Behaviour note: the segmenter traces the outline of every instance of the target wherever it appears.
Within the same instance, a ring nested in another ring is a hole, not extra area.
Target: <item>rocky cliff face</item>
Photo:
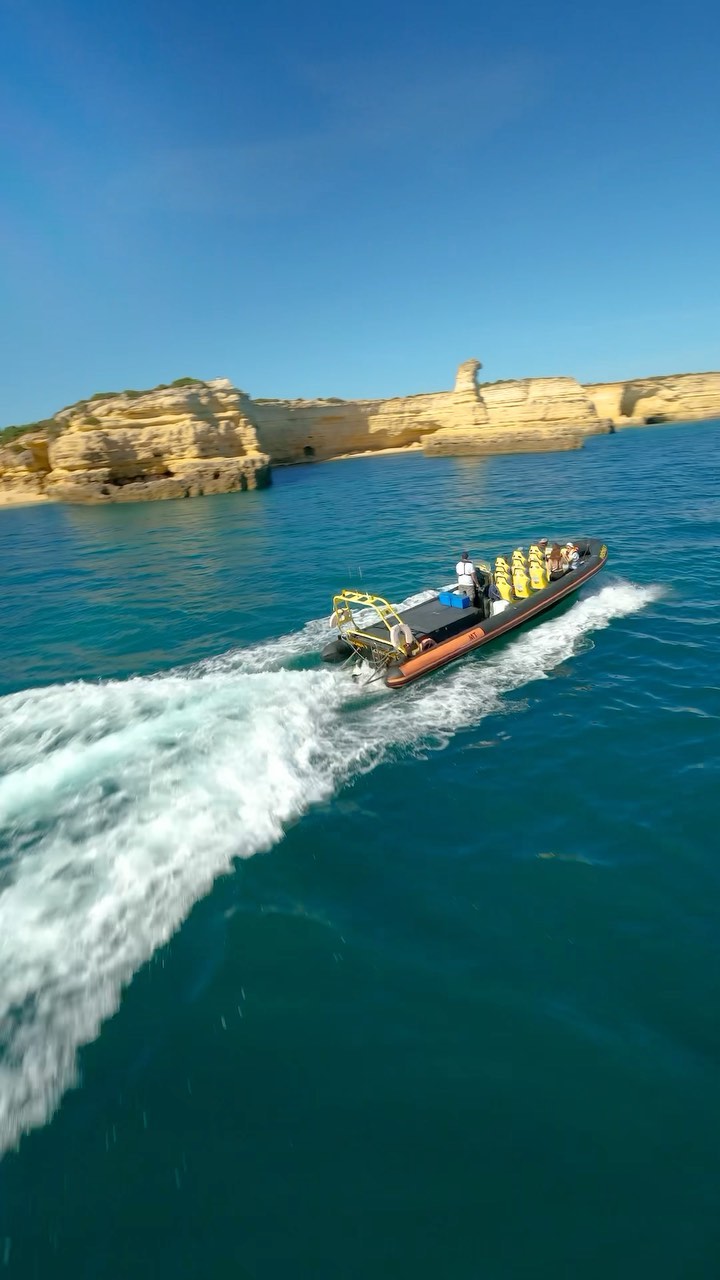
[[[584,387],[571,378],[540,378],[478,384],[479,361],[469,360],[460,365],[453,390],[380,400],[254,400],[222,379],[203,383],[187,379],[181,385],[96,397],[72,406],[0,447],[0,502],[52,498],[81,502],[105,502],[189,496],[251,488],[269,483],[270,463],[294,463],[398,447],[419,446],[428,454],[484,454],[579,448],[587,435],[646,422],[720,417],[720,373],[677,375]]]
[[[426,454],[485,454],[580,448],[588,435],[612,431],[617,426],[641,425],[649,421],[679,421],[720,417],[720,373],[691,374],[585,386],[568,377],[526,379],[477,384],[479,361],[469,360],[459,367],[454,390],[378,401],[246,401],[243,409],[256,426],[261,447],[279,464],[418,444]]]
[[[0,451],[0,490],[30,497],[41,496],[79,502],[106,502],[195,496],[261,486],[269,481],[269,457],[260,451],[255,428],[242,411],[244,396],[225,379],[212,382],[98,397],[63,410],[43,426],[45,431],[21,436]]]
[[[711,372],[702,374],[686,374],[662,376],[617,383],[593,384],[587,386],[586,390],[594,404],[599,416],[608,416],[617,427],[643,425],[658,422],[705,420],[720,417],[720,372]]]
[[[279,464],[419,444],[427,454],[490,453],[579,447],[586,434],[609,429],[609,424],[600,420],[594,405],[581,386],[571,378],[531,379],[517,382],[477,385],[478,360],[467,361],[460,365],[453,390],[375,401],[245,401],[244,410],[256,425],[261,447]]]
[[[44,496],[44,480],[49,470],[48,447],[48,438],[42,431],[31,431],[5,445],[0,445],[0,506],[4,500],[19,501],[36,501]]]
[[[428,453],[482,453],[531,452],[580,447],[586,435],[610,430],[610,424],[599,416],[594,405],[583,388],[572,378],[541,378],[483,384],[479,389],[486,416],[484,423],[476,426],[460,419],[452,428],[439,431],[424,446]]]
[[[477,430],[487,423],[487,413],[479,393],[476,378],[479,362],[472,360],[460,365],[454,391],[420,394],[383,400],[251,400],[248,396],[244,402],[244,411],[256,426],[261,446],[279,464],[332,458],[341,455],[409,446],[423,441],[441,430],[461,426]]]

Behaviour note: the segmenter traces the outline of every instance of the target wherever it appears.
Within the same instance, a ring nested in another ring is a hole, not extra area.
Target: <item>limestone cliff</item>
[[[288,401],[246,400],[244,410],[255,424],[261,445],[276,463],[290,463],[311,459],[322,460],[346,454],[407,446],[426,440],[441,430],[462,427],[474,430],[482,429],[487,424],[487,412],[475,380],[479,363],[473,360],[461,365],[454,391],[427,393],[383,400],[304,400]]]
[[[0,445],[0,505],[5,501],[35,501],[44,497],[44,480],[49,470],[48,449],[48,436],[41,431],[30,431],[4,445]]]
[[[148,392],[99,395],[61,411],[43,425],[43,431],[21,435],[0,450],[0,491],[27,497],[40,496],[78,502],[106,502],[195,496],[257,487],[269,481],[269,458],[260,451],[255,429],[242,410],[244,395],[224,379],[203,383],[182,379],[184,385],[159,388]]]
[[[428,454],[486,454],[579,448],[587,435],[648,422],[720,417],[720,373],[689,374],[583,386],[570,377],[537,378],[478,384],[479,361],[470,359],[459,366],[453,390],[374,400],[255,400],[223,378],[203,383],[189,378],[151,391],[94,395],[29,428],[0,433],[0,503],[51,498],[80,502],[107,502],[200,495],[261,486],[269,482],[270,463],[286,464],[414,445]]]
[[[427,454],[490,453],[579,447],[587,434],[610,429],[608,423],[600,420],[594,405],[581,386],[571,378],[526,379],[522,381],[477,385],[478,360],[468,360],[459,367],[453,390],[382,400],[246,400],[243,409],[256,426],[261,447],[269,453],[274,463],[288,463],[419,444]]]
[[[658,376],[616,383],[590,384],[585,388],[596,408],[598,415],[610,418],[616,427],[633,426],[662,422],[704,420],[720,417],[720,372]]]
[[[453,428],[440,431],[424,444],[427,453],[482,453],[533,452],[580,447],[587,435],[610,430],[610,424],[599,416],[594,405],[583,388],[573,378],[537,378],[484,384],[478,389],[486,414],[486,422],[479,431],[470,423],[459,420]]]
[[[469,360],[460,365],[453,390],[382,400],[245,400],[244,412],[256,424],[260,446],[279,464],[415,445],[428,454],[487,454],[580,448],[588,435],[609,432],[620,426],[638,425],[655,421],[682,421],[720,416],[720,373],[692,374],[643,379],[621,383],[584,386],[571,377],[536,378],[477,384],[479,361]]]

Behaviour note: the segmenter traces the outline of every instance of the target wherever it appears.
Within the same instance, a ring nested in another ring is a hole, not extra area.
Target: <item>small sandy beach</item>
[[[419,441],[409,445],[403,446],[398,446],[381,449],[347,453],[330,457],[329,461],[345,460],[364,457],[381,456],[386,456],[392,454],[398,454],[422,451],[422,445]]]
[[[46,503],[53,501],[47,495],[43,494],[24,493],[20,491],[16,493],[8,492],[2,492],[0,489],[0,508],[7,507],[13,507]]]

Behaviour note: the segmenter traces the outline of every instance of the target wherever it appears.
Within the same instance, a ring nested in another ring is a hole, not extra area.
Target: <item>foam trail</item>
[[[332,626],[329,619],[310,620],[302,629],[297,632],[253,646],[204,660],[183,671],[197,675],[212,671],[250,672],[279,669],[288,662],[301,657],[318,653],[327,641],[336,636],[336,627]],[[426,590],[411,595],[394,608],[408,608],[433,597],[437,592]],[[359,625],[370,624],[378,620],[372,609],[355,610],[355,617]]]
[[[14,1146],[22,1133],[45,1122],[76,1077],[77,1050],[98,1034],[102,1021],[117,1009],[123,988],[140,966],[167,940],[217,876],[231,870],[233,860],[269,848],[281,838],[283,827],[353,777],[379,764],[390,749],[425,750],[502,707],[503,695],[535,679],[572,655],[587,634],[647,605],[658,591],[621,583],[607,587],[493,654],[448,670],[441,678],[392,694],[379,684],[364,692],[340,669],[286,670],[280,664],[317,648],[328,633],[328,623],[313,622],[292,636],[159,676],[93,684],[81,682],[21,692],[0,700],[0,1153]]]

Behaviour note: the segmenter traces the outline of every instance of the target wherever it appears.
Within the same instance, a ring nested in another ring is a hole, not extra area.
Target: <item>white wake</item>
[[[393,694],[376,684],[364,693],[342,669],[287,670],[287,661],[315,651],[329,635],[327,623],[315,622],[290,636],[167,674],[91,684],[83,682],[21,692],[0,700],[0,1153],[15,1145],[22,1133],[45,1122],[76,1075],[78,1048],[95,1038],[104,1019],[117,1009],[125,983],[179,925],[217,876],[230,870],[234,859],[268,849],[281,838],[284,826],[398,748],[410,751],[440,746],[457,731],[502,708],[503,697],[570,658],[587,634],[640,609],[657,596],[656,590],[623,583],[608,586],[498,650],[455,666],[435,679]]]

